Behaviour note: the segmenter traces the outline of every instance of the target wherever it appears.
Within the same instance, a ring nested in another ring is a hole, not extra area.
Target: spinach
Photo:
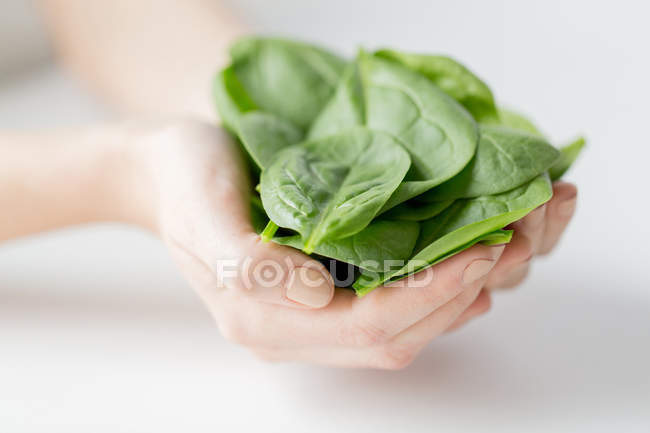
[[[437,216],[421,224],[421,232],[415,248],[415,254],[405,266],[395,271],[384,274],[363,274],[353,286],[358,293],[365,293],[386,282],[398,279],[428,267],[437,262],[451,252],[457,253],[476,243],[475,241],[487,233],[491,233],[521,218],[551,198],[552,190],[548,175],[543,175],[516,189],[502,194],[458,201]]]
[[[260,234],[268,222],[268,216],[267,216],[260,198],[257,194],[251,194],[250,199],[250,211],[251,223],[253,228],[256,233]]]
[[[424,77],[398,64],[362,53],[357,58],[357,65],[346,73],[333,98],[316,120],[309,133],[309,137],[320,137],[359,125],[391,134],[410,153],[412,165],[406,178],[383,208],[383,212],[444,182],[462,170],[474,154],[478,140],[477,125],[466,110]]]
[[[329,100],[347,63],[339,57],[323,49],[302,43],[275,38],[265,38],[249,37],[240,40],[231,47],[232,70],[255,105],[264,111],[274,114],[291,122],[301,128],[307,129],[313,120]]]
[[[302,141],[303,137],[302,131],[289,122],[272,114],[256,111],[252,111],[241,116],[239,123],[239,137],[245,148],[248,153],[260,168],[266,168],[278,152],[290,145]]]
[[[243,113],[257,109],[255,103],[251,100],[242,84],[238,79],[232,65],[222,70],[215,78],[213,85],[213,94],[217,108],[221,118],[222,124],[227,130],[236,135],[238,134],[238,129],[239,121]]]
[[[453,233],[457,236],[463,235],[467,239],[472,239],[481,233],[474,232],[469,235],[464,232],[454,232],[458,229],[473,231],[478,229],[484,232],[492,231],[504,227],[521,218],[550,199],[552,195],[552,189],[548,177],[545,173],[532,181],[513,190],[500,194],[456,201],[453,205],[437,216],[422,223],[422,231],[415,250],[421,252],[445,235]],[[488,225],[487,229],[482,227]]]
[[[364,296],[382,284],[387,284],[410,276],[427,267],[433,266],[479,243],[486,245],[491,245],[506,244],[510,242],[514,232],[511,230],[496,230],[496,231],[484,234],[457,248],[450,250],[431,261],[421,262],[422,267],[417,266],[419,262],[413,259],[408,262],[405,268],[404,272],[386,277],[387,273],[382,273],[381,270],[376,271],[370,270],[363,270],[353,285],[354,289],[358,297]]]
[[[556,162],[560,154],[555,148],[540,137],[501,126],[481,125],[480,130],[480,138],[476,154],[470,163],[455,177],[423,195],[422,200],[426,202],[478,197],[484,195],[493,195],[513,189],[529,181],[543,173]]]
[[[383,220],[374,221],[361,231],[352,236],[341,239],[323,242],[315,247],[314,252],[322,256],[336,259],[372,272],[382,271],[385,261],[405,261],[410,257],[419,235],[420,227],[418,223],[414,222]],[[284,245],[288,245],[298,249],[304,249],[304,243],[299,235],[272,238],[274,242]]]
[[[575,160],[585,143],[581,138],[558,150],[552,147],[534,123],[521,114],[498,107],[488,86],[467,68],[449,57],[406,53],[385,49],[370,55],[363,51],[351,62],[321,48],[302,43],[275,38],[246,37],[232,46],[230,63],[214,80],[214,97],[224,127],[239,140],[248,157],[252,173],[260,179],[251,197],[251,218],[254,229],[266,240],[300,249],[320,260],[334,259],[354,266],[355,274],[360,274],[353,286],[360,297],[384,283],[398,280],[439,262],[478,243],[493,244],[510,242],[512,231],[502,229],[550,199],[552,192],[550,181],[560,178]],[[386,265],[392,261],[406,261],[395,269]]]
[[[410,161],[407,153],[390,135],[358,128],[340,134],[305,142],[284,149],[261,174],[261,196],[264,207],[271,220],[279,226],[295,230],[303,237],[305,253],[311,253],[317,245],[327,240],[339,239],[357,233],[369,224],[397,187],[408,170]]]
[[[530,133],[534,135],[544,136],[533,122],[523,115],[515,111],[503,108],[498,108],[499,124]]]
[[[312,124],[308,133],[308,138],[319,138],[338,133],[365,123],[364,115],[363,96],[359,74],[359,70],[356,64],[352,64],[348,68],[341,79],[333,97],[324,108]]]
[[[391,209],[382,215],[382,217],[391,219],[407,221],[421,221],[429,219],[437,215],[448,207],[453,203],[453,200],[442,201],[427,203],[422,203],[412,200],[403,203]]]
[[[412,164],[404,182],[385,206],[384,211],[432,188],[449,179],[461,171],[474,155],[478,140],[477,125],[466,110],[423,76],[397,64],[383,59],[362,55],[359,61],[362,85],[365,98],[365,110],[366,124],[370,129],[384,131],[394,136],[408,151],[411,157]]]
[[[247,155],[252,159],[257,167],[263,168],[274,154],[282,148],[302,140],[304,134],[300,129],[288,121],[273,114],[260,111],[252,101],[241,83],[236,76],[232,67],[227,67],[217,75],[214,84],[214,95],[222,120],[224,127],[237,136],[246,151]]]
[[[560,158],[554,165],[549,168],[549,174],[552,181],[560,179],[575,161],[581,152],[586,142],[583,137],[579,137],[572,142],[560,148]]]
[[[575,161],[581,152],[586,143],[585,137],[578,137],[573,141],[559,149],[559,154],[558,158],[553,165],[548,168],[549,175],[552,181],[560,179]],[[543,135],[533,122],[523,115],[513,111],[504,109],[499,109],[501,124],[517,129],[531,133],[543,138]]]
[[[387,49],[376,51],[376,56],[400,63],[410,69],[423,75],[464,106],[478,122],[495,122],[499,118],[492,93],[487,85],[467,68],[453,59],[445,56],[412,54],[399,52]]]

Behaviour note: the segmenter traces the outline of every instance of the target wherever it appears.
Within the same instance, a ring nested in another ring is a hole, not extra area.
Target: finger
[[[217,271],[217,275],[223,277],[224,285],[237,294],[263,302],[298,308],[322,308],[328,305],[334,296],[334,282],[330,274],[321,263],[314,260],[295,249],[270,242],[266,243],[261,240],[259,236],[250,235],[242,248],[242,254],[237,262],[231,263],[229,274],[223,267]]]
[[[402,347],[409,347],[422,348],[432,340],[443,333],[447,329],[475,302],[487,277],[485,277],[475,282],[453,299],[433,312],[428,316],[396,336],[392,343]]]
[[[510,271],[507,275],[496,287],[492,287],[492,289],[509,289],[514,288],[520,285],[526,278],[530,270],[530,262],[525,262]]]
[[[521,232],[515,231],[512,240],[506,247],[498,262],[492,270],[487,280],[486,287],[490,289],[501,288],[510,277],[511,273],[516,272],[523,267],[527,268],[533,256],[533,248],[531,240],[527,236]]]
[[[461,294],[466,290],[472,290],[475,282],[484,278],[491,270],[504,250],[504,246],[491,246],[477,245],[457,255],[419,273],[425,276],[412,281],[408,279],[377,289],[356,303],[353,314],[359,328],[381,340],[395,335],[416,323]]]
[[[343,326],[352,311],[352,304],[358,299],[352,290],[340,290],[327,307],[320,309],[296,309],[257,301],[237,295],[231,291],[226,291],[219,301],[213,304],[212,312],[223,336],[229,341],[246,346],[274,350],[284,349],[291,350],[302,347],[315,346],[340,347],[350,340],[349,336],[352,331]]]
[[[262,243],[250,224],[249,188],[241,156],[233,140],[221,129],[203,123],[193,123],[164,131],[156,137],[158,145],[171,147],[167,152],[160,152],[168,157],[158,163],[166,172],[161,178],[161,188],[165,190],[160,206],[164,208],[163,235],[185,272],[195,283],[195,287],[203,292],[202,298],[212,298],[217,288],[225,288],[239,294],[259,301],[299,308],[322,308],[330,302],[334,293],[334,284],[329,272],[319,263],[295,249],[270,243]],[[201,157],[178,157],[178,142],[187,147],[198,147],[189,154]]]
[[[334,347],[377,347],[386,343],[396,334],[426,316],[434,310],[450,301],[465,290],[473,290],[474,282],[485,277],[503,250],[503,246],[495,247],[478,245],[420,273],[430,273],[431,282],[425,286],[382,287],[360,299],[351,291],[341,290],[327,307],[315,310],[289,309],[266,303],[253,302],[229,292],[224,295],[231,297],[224,302],[217,302],[214,314],[218,318],[221,331],[229,340],[249,346],[277,349],[289,349],[305,346],[327,345]]]
[[[290,362],[294,361],[307,362],[330,366],[349,368],[372,368],[398,370],[408,366],[416,357],[424,345],[423,338],[415,338],[415,344],[408,341],[401,341],[399,336],[392,341],[385,344],[363,347],[320,346],[280,347],[255,347],[252,351],[262,360],[270,362]],[[490,297],[489,292],[482,291],[471,304],[454,322],[457,326],[487,311],[490,305]],[[469,301],[457,299],[449,306],[445,306],[440,309],[443,314],[451,313],[456,315],[458,310],[463,308],[460,304]],[[443,328],[445,324],[441,324],[437,327],[436,335],[443,331],[438,328]],[[452,318],[448,317],[441,322],[445,323]],[[429,335],[427,342],[435,335]]]
[[[445,333],[452,332],[460,328],[475,318],[484,314],[490,310],[492,301],[490,292],[486,290],[482,290],[478,296],[470,306],[446,329]]]
[[[531,212],[520,220],[512,224],[511,227],[515,232],[525,236],[530,240],[532,251],[534,255],[541,247],[545,230],[545,220],[547,208],[546,203]]]
[[[553,198],[548,204],[546,228],[542,244],[540,250],[540,254],[547,254],[553,249],[558,242],[571,219],[575,211],[577,200],[577,189],[575,185],[564,182],[556,182],[553,186],[554,193]]]

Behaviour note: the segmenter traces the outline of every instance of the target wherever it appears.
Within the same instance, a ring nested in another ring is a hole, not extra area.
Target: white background
[[[650,431],[650,238],[648,104],[650,100],[647,10],[640,2],[528,2],[326,1],[237,1],[237,7],[256,29],[319,41],[351,55],[359,44],[371,48],[388,45],[405,49],[454,54],[487,80],[501,102],[529,112],[549,135],[560,142],[582,132],[589,138],[589,148],[568,177],[581,186],[577,215],[559,250],[551,258],[537,262],[529,281],[516,291],[497,295],[492,313],[463,330],[434,342],[412,366],[401,372],[338,370],[300,365],[269,365],[256,361],[246,351],[223,342],[207,313],[175,270],[160,242],[138,231],[116,226],[95,226],[16,241],[0,247],[0,432],[262,431],[447,432]],[[0,46],[4,71],[14,66],[13,80],[0,83],[0,127],[34,128],[106,120],[110,114],[52,65],[25,73],[16,68],[43,58],[44,42],[36,29],[20,39],[29,47],[13,58]],[[22,20],[29,26],[34,20],[11,7]],[[10,6],[21,0],[0,0]]]

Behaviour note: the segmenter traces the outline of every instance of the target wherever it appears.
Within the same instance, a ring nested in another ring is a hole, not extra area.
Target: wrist
[[[151,230],[156,230],[157,202],[158,194],[154,184],[154,177],[149,166],[150,155],[149,148],[142,137],[146,134],[138,127],[127,123],[112,127],[108,130],[100,131],[98,135],[97,171],[98,175],[95,179],[95,190],[102,199],[95,202],[94,221],[113,221],[136,225]]]
[[[87,129],[38,133],[0,133],[0,208],[4,210],[0,216],[0,240],[22,236],[41,231],[77,224],[100,221],[117,221],[140,224],[147,219],[146,204],[142,199],[145,185],[136,183],[137,167],[130,144],[129,134],[124,127],[96,127]]]

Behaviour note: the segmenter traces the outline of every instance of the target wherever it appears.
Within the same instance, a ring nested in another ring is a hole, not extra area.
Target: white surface
[[[178,275],[159,242],[137,231],[111,226],[89,227],[16,242],[0,247],[0,432],[252,431],[332,431],[378,432],[413,431],[550,432],[646,432],[650,430],[650,298],[647,168],[650,153],[646,132],[650,63],[645,45],[650,35],[643,21],[649,12],[621,1],[611,8],[589,2],[525,4],[521,2],[389,2],[379,7],[373,2],[334,1],[325,6],[308,2],[276,1],[273,7],[258,8],[253,20],[263,29],[324,41],[348,50],[358,41],[454,54],[485,76],[501,100],[526,109],[554,137],[561,139],[582,131],[589,136],[589,149],[569,176],[581,186],[578,214],[557,254],[537,263],[529,282],[517,291],[497,296],[492,314],[459,332],[435,342],[411,367],[402,372],[344,371],[307,366],[263,364],[222,340],[203,308]],[[107,113],[55,70],[46,70],[0,92],[0,127],[31,127],[82,122],[106,117]],[[246,0],[242,4],[248,9],[267,2]],[[353,15],[340,18],[336,11]]]

